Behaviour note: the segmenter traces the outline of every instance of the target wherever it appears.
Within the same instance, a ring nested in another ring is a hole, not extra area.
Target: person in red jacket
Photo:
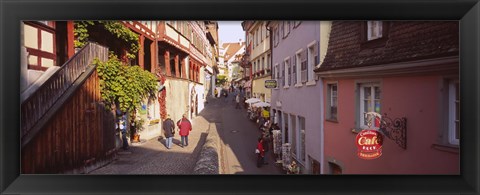
[[[179,129],[179,133],[181,137],[181,141],[182,145],[181,147],[188,146],[188,137],[189,133],[192,129],[192,126],[189,120],[187,119],[185,114],[183,114],[181,119],[178,122],[177,120],[177,125]]]
[[[258,137],[257,150],[260,152],[256,154],[258,155],[257,158],[257,167],[262,167],[260,166],[264,164],[264,159],[265,151],[263,145],[263,139],[260,137],[259,139]]]

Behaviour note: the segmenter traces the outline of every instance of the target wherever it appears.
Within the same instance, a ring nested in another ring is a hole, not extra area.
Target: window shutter
[[[293,83],[296,84],[297,82],[297,74],[296,70],[297,66],[296,61],[296,54],[294,54],[292,60],[292,65],[293,63],[292,69],[293,67],[292,71],[293,69],[292,73],[293,71],[292,77]]]
[[[288,72],[288,78],[289,76],[288,81],[288,85],[290,86],[292,82],[292,60],[289,59],[288,62],[288,69],[289,67]]]
[[[314,67],[319,64],[319,46],[318,41],[316,41],[314,46],[313,46],[314,62],[313,67]]]
[[[307,50],[302,51],[301,56],[301,80],[302,82],[306,82],[307,78],[307,72],[308,60],[307,55],[308,51],[308,47]]]

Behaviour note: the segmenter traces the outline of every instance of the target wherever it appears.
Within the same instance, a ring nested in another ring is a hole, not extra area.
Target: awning
[[[212,67],[211,67],[207,65],[206,67],[205,65],[205,70],[207,70],[211,75],[213,72],[213,71]]]

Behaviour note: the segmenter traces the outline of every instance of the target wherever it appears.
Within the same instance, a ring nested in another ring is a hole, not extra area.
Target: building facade
[[[270,103],[271,101],[271,89],[265,88],[265,81],[271,79],[271,67],[270,34],[266,27],[267,21],[244,21],[242,24],[243,28],[246,33],[246,38],[249,45],[248,58],[248,64],[251,64],[251,74],[252,78],[250,88],[251,86],[251,90],[252,96],[260,99],[265,102]]]
[[[165,86],[155,99],[146,100],[138,111],[136,116],[145,119],[144,130],[140,132],[141,138],[148,139],[161,135],[161,121],[169,114],[177,121],[184,113],[191,119],[202,111],[212,78],[217,72],[218,25],[214,22],[204,21],[93,21],[24,21],[21,26],[21,88],[22,110],[22,146],[22,161],[29,162],[22,173],[68,172],[86,171],[82,167],[92,168],[108,161],[115,149],[120,147],[119,135],[115,133],[114,113],[106,113],[101,99],[98,78],[95,69],[90,66],[84,69],[78,68],[89,64],[96,56],[106,61],[109,51],[114,53],[128,65],[137,65],[150,72],[157,75],[159,84]],[[75,48],[76,36],[75,30],[83,25],[84,31],[88,31],[88,40],[97,43],[89,44],[82,48]],[[138,42],[125,41],[108,31],[106,25],[129,29],[126,33],[134,37],[138,37]],[[42,138],[55,132],[69,130],[66,132],[68,141],[63,142],[59,140],[46,144]],[[74,138],[71,133],[81,129],[91,131],[91,135],[104,131],[93,139]],[[45,155],[32,155],[38,146],[42,146],[41,153],[50,154],[51,161],[46,164]],[[138,51],[132,59],[126,50],[133,44],[138,44]],[[47,114],[63,120],[53,120],[46,122],[48,118],[42,117]],[[73,129],[61,125],[78,124]],[[86,145],[92,146],[91,151],[83,150]],[[71,112],[81,113],[72,118]],[[60,155],[65,162],[61,162],[56,158]],[[89,163],[87,164],[70,163],[75,161]],[[73,87],[69,87],[75,82],[81,82],[85,84],[78,83]],[[207,26],[211,27],[208,31],[210,38],[207,38]],[[68,101],[65,95],[72,98]],[[63,109],[49,109],[51,107]],[[35,123],[44,125],[30,125]],[[83,96],[90,98],[77,98]],[[77,149],[67,148],[73,146]],[[51,149],[57,149],[54,153]],[[56,157],[51,157],[55,153]]]
[[[240,61],[245,51],[245,43],[240,40],[238,41],[240,42],[224,43],[222,45],[223,50],[224,48],[224,53],[223,57],[224,61],[224,66],[226,70],[225,74],[227,78],[227,81],[226,86],[228,87],[233,84],[239,77],[240,79]]]
[[[314,71],[323,79],[323,100],[325,157],[323,171],[327,174],[459,174],[459,82],[459,27],[458,22],[404,22],[370,21],[357,22],[343,21],[334,21],[332,24],[327,54],[321,66]],[[373,128],[383,135],[382,155],[376,159],[365,160],[358,157],[355,138],[360,130],[368,128],[368,112],[374,112],[381,115],[382,125]]]
[[[289,164],[292,160],[296,161],[300,168],[302,173],[307,173],[320,174],[321,172],[323,150],[322,107],[322,95],[323,87],[321,82],[315,78],[313,70],[320,62],[320,40],[322,35],[320,34],[322,22],[314,21],[275,21],[267,23],[267,27],[271,30],[271,36],[272,46],[271,50],[272,60],[272,78],[278,80],[278,89],[272,89],[271,111],[274,122],[278,124],[281,129],[283,144],[289,143],[291,151],[291,159],[284,159],[283,164]]]

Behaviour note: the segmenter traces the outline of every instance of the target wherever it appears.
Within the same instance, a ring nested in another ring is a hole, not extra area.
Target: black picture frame
[[[346,0],[329,1],[307,0],[182,0],[173,1],[133,0],[91,0],[87,1],[73,0],[0,0],[1,33],[0,40],[0,88],[1,92],[0,103],[1,112],[0,151],[0,192],[6,194],[128,194],[170,194],[175,193],[194,194],[198,193],[205,194],[219,193],[224,194],[349,194],[403,194],[407,193],[426,194],[480,194],[480,177],[479,173],[480,159],[479,121],[480,35],[480,4],[478,0],[396,0],[390,1],[374,0],[370,1],[360,0],[356,1]],[[278,20],[282,19],[295,20],[362,20],[371,19],[394,20],[460,20],[460,54],[461,127],[461,175],[343,175],[339,176],[331,175],[313,176],[309,175],[263,176],[215,175],[81,175],[20,175],[20,141],[18,132],[20,128],[20,97],[19,93],[20,69],[16,64],[20,64],[20,21],[25,20],[165,20],[167,19],[190,20]]]

